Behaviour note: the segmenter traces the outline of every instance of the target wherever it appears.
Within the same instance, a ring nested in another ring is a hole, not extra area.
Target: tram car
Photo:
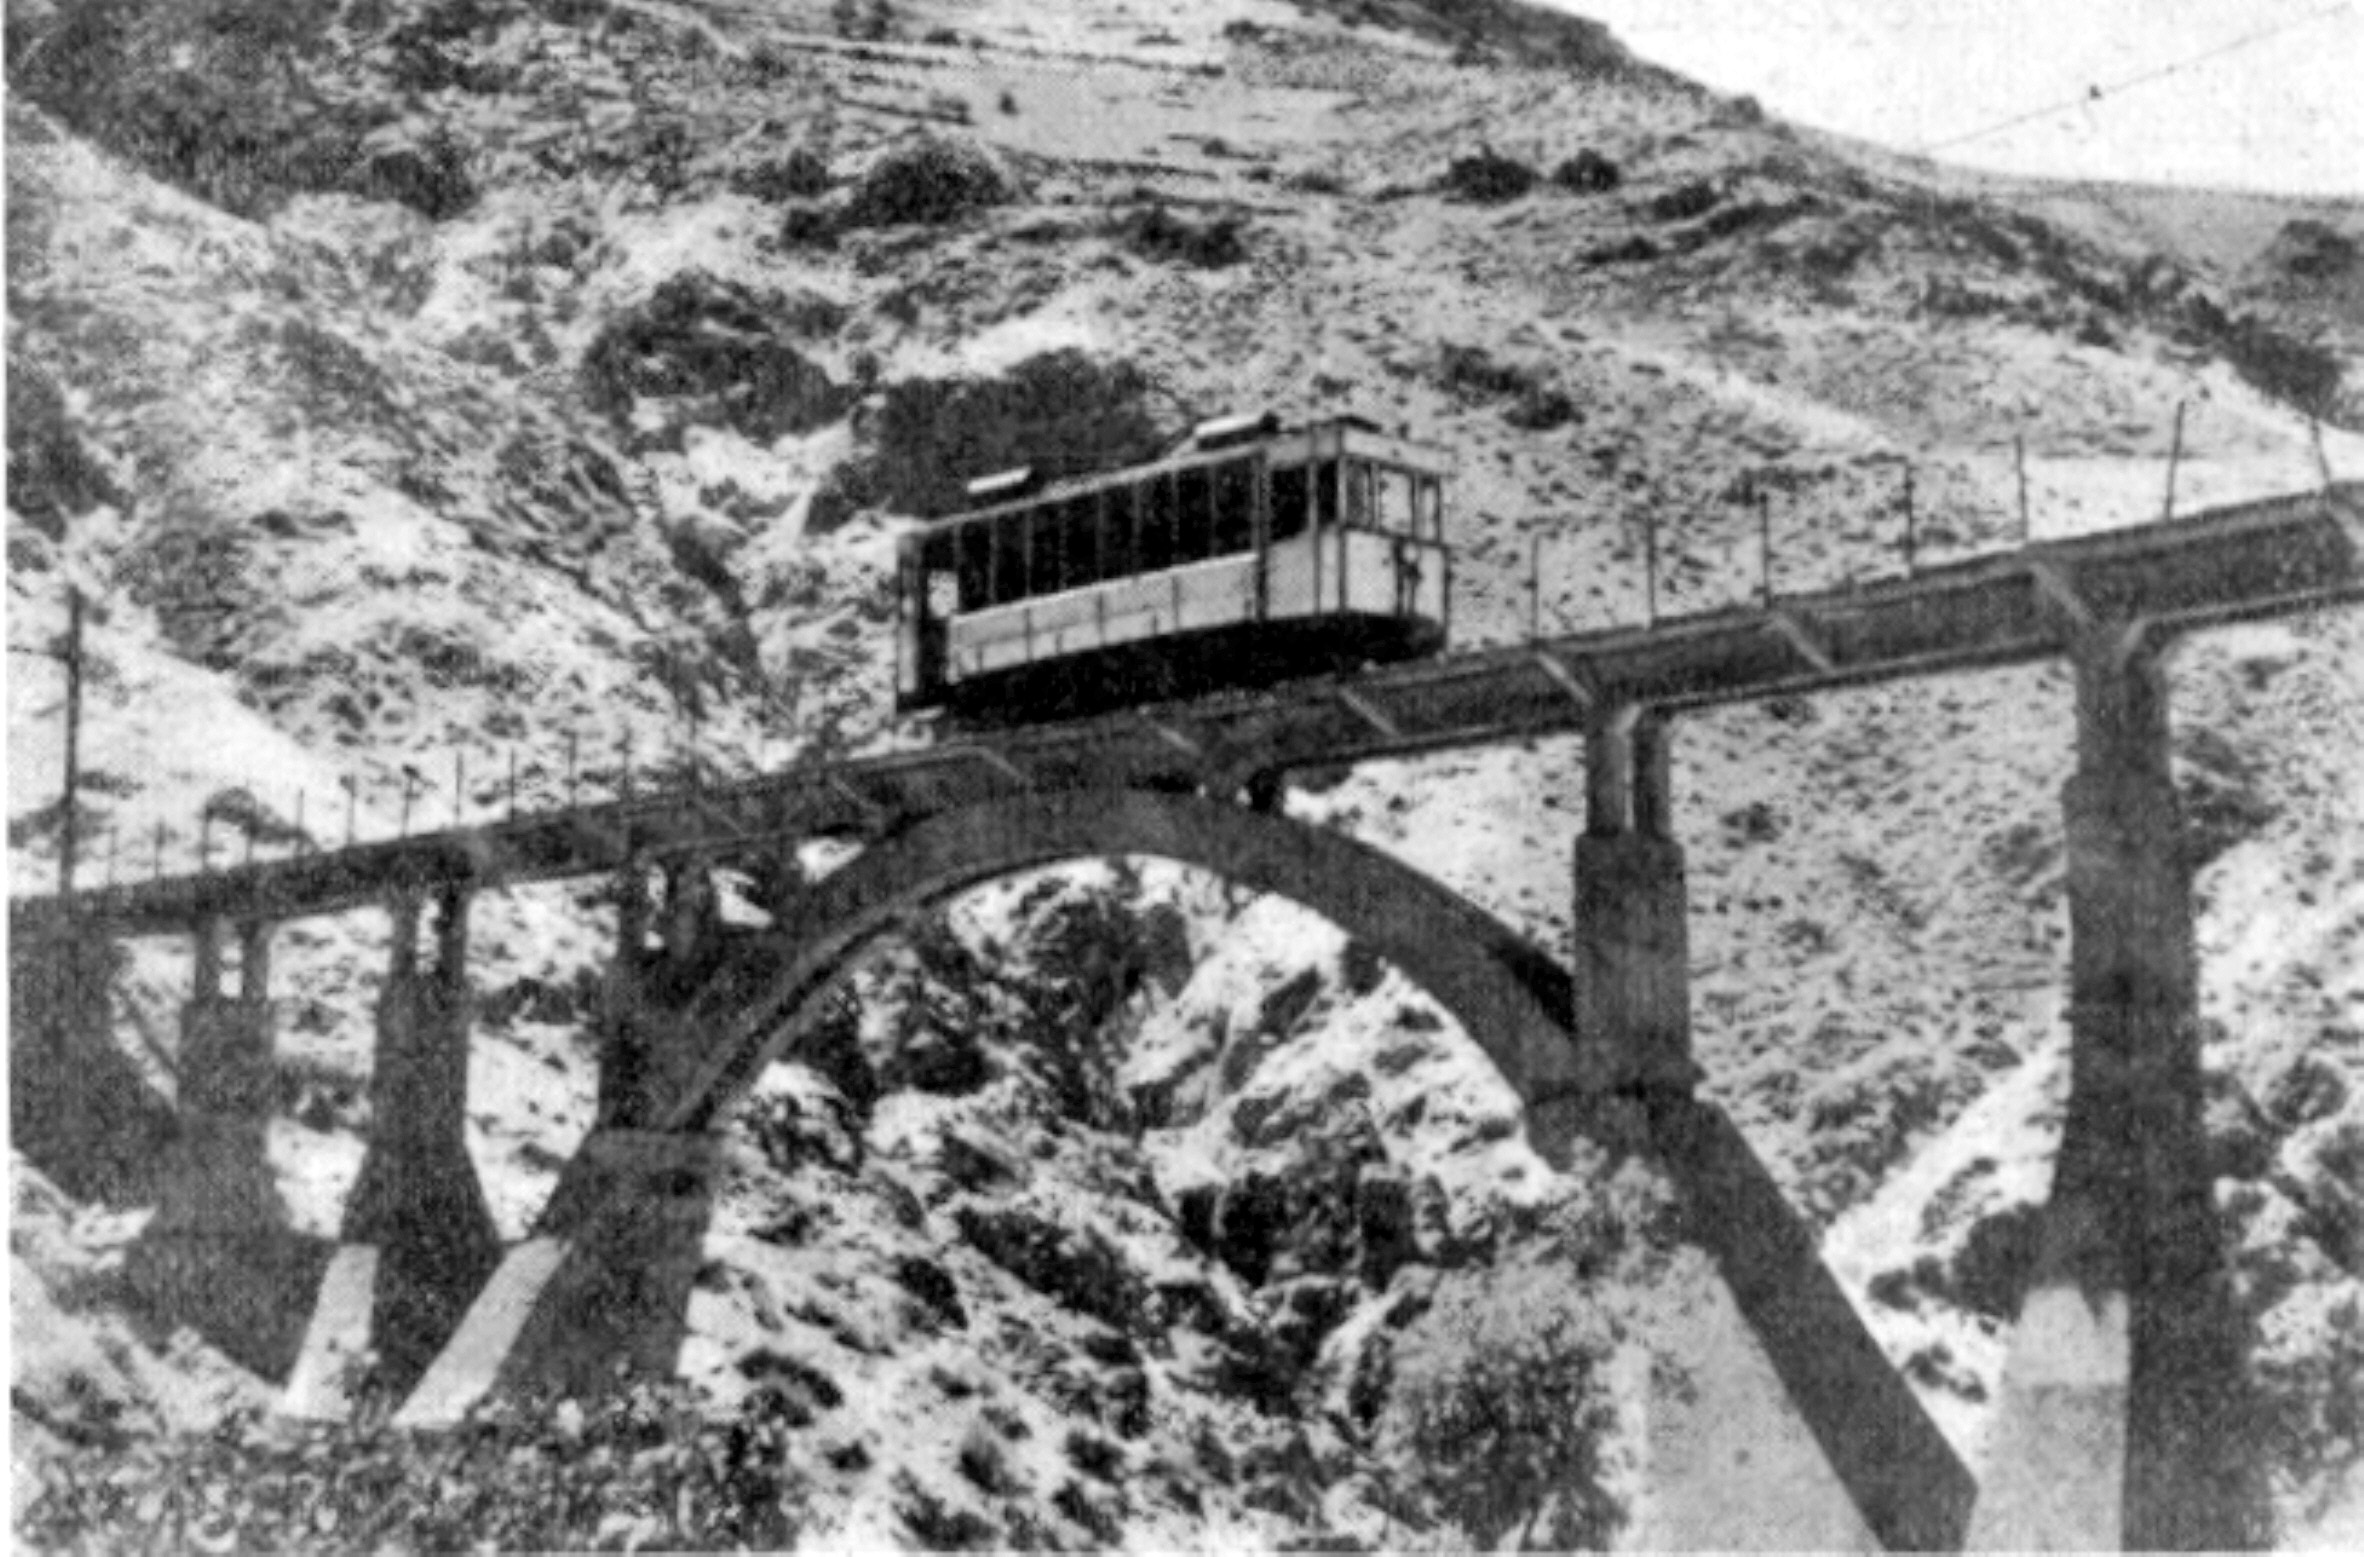
[[[1451,601],[1451,555],[1442,534],[1446,464],[1438,451],[1386,434],[1363,418],[1335,417],[1288,429],[1268,415],[1202,423],[1178,451],[1148,465],[1042,486],[1024,469],[985,478],[969,486],[972,507],[905,538],[898,558],[898,706],[994,724],[1052,719],[1433,654],[1445,647]]]

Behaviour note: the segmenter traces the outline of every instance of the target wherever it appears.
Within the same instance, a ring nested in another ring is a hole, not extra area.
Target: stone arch
[[[1140,790],[1077,790],[1028,795],[932,816],[885,838],[817,884],[764,942],[782,960],[674,1094],[659,1127],[674,1131],[703,1129],[802,1032],[816,1002],[863,947],[915,914],[968,888],[1024,870],[1092,857],[1153,856],[1195,866],[1254,890],[1285,897],[1328,918],[1406,974],[1455,1016],[1529,1108],[1569,1096],[1599,1079],[1569,1034],[1570,986],[1566,972],[1489,914],[1410,866],[1376,849],[1323,829],[1233,804]]]

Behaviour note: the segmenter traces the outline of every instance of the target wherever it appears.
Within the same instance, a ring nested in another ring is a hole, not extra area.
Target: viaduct
[[[2364,601],[2364,484],[2010,551],[1871,585],[1068,724],[962,736],[923,750],[55,898],[11,902],[19,1096],[105,1045],[104,963],[115,940],[161,934],[193,939],[195,976],[183,1017],[178,1111],[158,1210],[134,1256],[138,1278],[174,1311],[229,1332],[269,1332],[291,1291],[317,1291],[308,1326],[287,1341],[287,1410],[338,1415],[347,1361],[373,1349],[402,1391],[399,1423],[450,1423],[490,1391],[594,1388],[619,1357],[670,1370],[712,1191],[716,1118],[772,1057],[788,1052],[852,953],[914,912],[984,880],[1062,859],[1162,855],[1304,903],[1375,947],[1451,1009],[1523,1098],[1537,1149],[1563,1162],[1574,1135],[1620,1119],[1674,1175],[1689,1221],[1868,1531],[1890,1548],[2243,1547],[2264,1535],[2242,1419],[2243,1367],[2204,1164],[2193,911],[2169,766],[2167,654],[2184,634]],[[1705,706],[1986,667],[2065,660],[2075,672],[2076,760],[2064,796],[2071,945],[2071,1100],[1986,1463],[1973,1478],[1880,1352],[1745,1140],[1696,1090],[1688,1008],[1684,863],[1668,800],[1675,718]],[[613,881],[621,930],[604,989],[597,1121],[528,1238],[503,1248],[465,1145],[468,908],[477,893],[582,876]],[[1566,970],[1475,907],[1384,854],[1280,816],[1271,801],[1290,770],[1571,731],[1585,737],[1586,823],[1575,850],[1576,965]],[[391,915],[391,963],[378,1007],[373,1137],[326,1269],[287,1254],[262,1143],[273,1100],[268,951],[274,925],[365,908]],[[860,841],[861,853],[801,891],[757,943],[720,948],[710,935],[710,872],[826,835]]]

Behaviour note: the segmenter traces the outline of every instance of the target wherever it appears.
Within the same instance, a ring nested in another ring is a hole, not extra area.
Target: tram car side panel
[[[897,703],[1003,722],[1061,717],[1433,653],[1444,647],[1450,612],[1450,553],[1443,540],[1443,465],[1435,454],[1347,419],[1254,437],[947,520],[905,541],[898,578],[901,639]]]

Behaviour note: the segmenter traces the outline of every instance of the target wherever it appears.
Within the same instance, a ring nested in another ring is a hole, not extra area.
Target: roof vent
[[[1270,410],[1258,413],[1231,415],[1203,421],[1192,428],[1191,445],[1202,450],[1218,449],[1246,442],[1269,435],[1279,429],[1278,418]]]
[[[982,507],[1017,499],[1033,492],[1040,484],[1034,467],[1026,466],[998,472],[974,479],[967,483],[965,491],[971,507]]]

